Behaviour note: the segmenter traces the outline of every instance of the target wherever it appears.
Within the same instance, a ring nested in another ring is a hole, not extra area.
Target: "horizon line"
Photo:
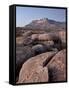
[[[62,23],[66,23],[66,21],[59,21],[52,19],[46,18],[48,17],[42,17],[44,18],[36,19],[31,20],[31,22],[23,26],[15,26],[18,27],[24,27],[32,22],[32,21],[44,19],[52,20],[56,22]]]

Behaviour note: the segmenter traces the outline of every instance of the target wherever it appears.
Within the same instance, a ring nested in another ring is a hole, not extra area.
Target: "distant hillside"
[[[39,30],[37,29],[41,30],[54,29],[58,30],[65,29],[66,25],[65,27],[65,22],[59,22],[52,20],[51,20],[47,18],[45,18],[38,20],[34,20],[29,24],[24,27],[24,29],[33,29],[34,30],[36,29]]]

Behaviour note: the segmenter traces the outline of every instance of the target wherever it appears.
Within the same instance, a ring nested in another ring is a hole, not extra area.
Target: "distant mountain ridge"
[[[24,26],[23,28],[28,29],[33,29],[33,30],[37,29],[41,30],[54,29],[58,30],[63,29],[65,29],[66,25],[65,27],[65,22],[60,22],[46,18],[43,18],[39,20],[34,20],[30,23],[29,24]]]

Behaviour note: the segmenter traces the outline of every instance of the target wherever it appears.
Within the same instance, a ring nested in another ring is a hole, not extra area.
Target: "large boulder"
[[[45,65],[45,67],[43,66],[44,64],[43,65],[44,62],[48,63],[51,58],[55,55],[55,52],[46,52],[48,53],[43,53],[34,57],[33,57],[29,59],[23,64],[19,74],[19,78],[18,83],[29,83],[42,82],[48,82],[49,79],[48,74],[48,69]]]
[[[38,40],[43,41],[47,41],[51,40],[51,38],[49,34],[39,34],[38,36]]]
[[[32,47],[32,49],[35,53],[35,55],[37,55],[46,51],[43,45],[39,44],[35,45]]]
[[[48,34],[32,34],[31,37],[31,39],[36,40],[44,41],[45,40],[46,41],[51,40],[50,35]]]
[[[66,81],[66,50],[64,50],[66,49],[62,50],[55,55],[46,66],[48,67],[49,73],[49,82],[63,81]]]
[[[42,43],[43,44],[39,44],[32,46],[32,50],[34,51],[35,55],[37,55],[45,52],[52,51],[56,51],[54,47],[53,49],[50,45],[46,45]]]
[[[38,35],[40,34],[32,34],[31,37],[32,40],[37,40],[38,39]]]

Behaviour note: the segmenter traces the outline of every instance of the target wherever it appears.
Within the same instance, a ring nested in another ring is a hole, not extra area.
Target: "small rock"
[[[20,37],[16,37],[16,44],[21,44],[25,41],[22,40],[24,40],[22,36],[18,36]]]

